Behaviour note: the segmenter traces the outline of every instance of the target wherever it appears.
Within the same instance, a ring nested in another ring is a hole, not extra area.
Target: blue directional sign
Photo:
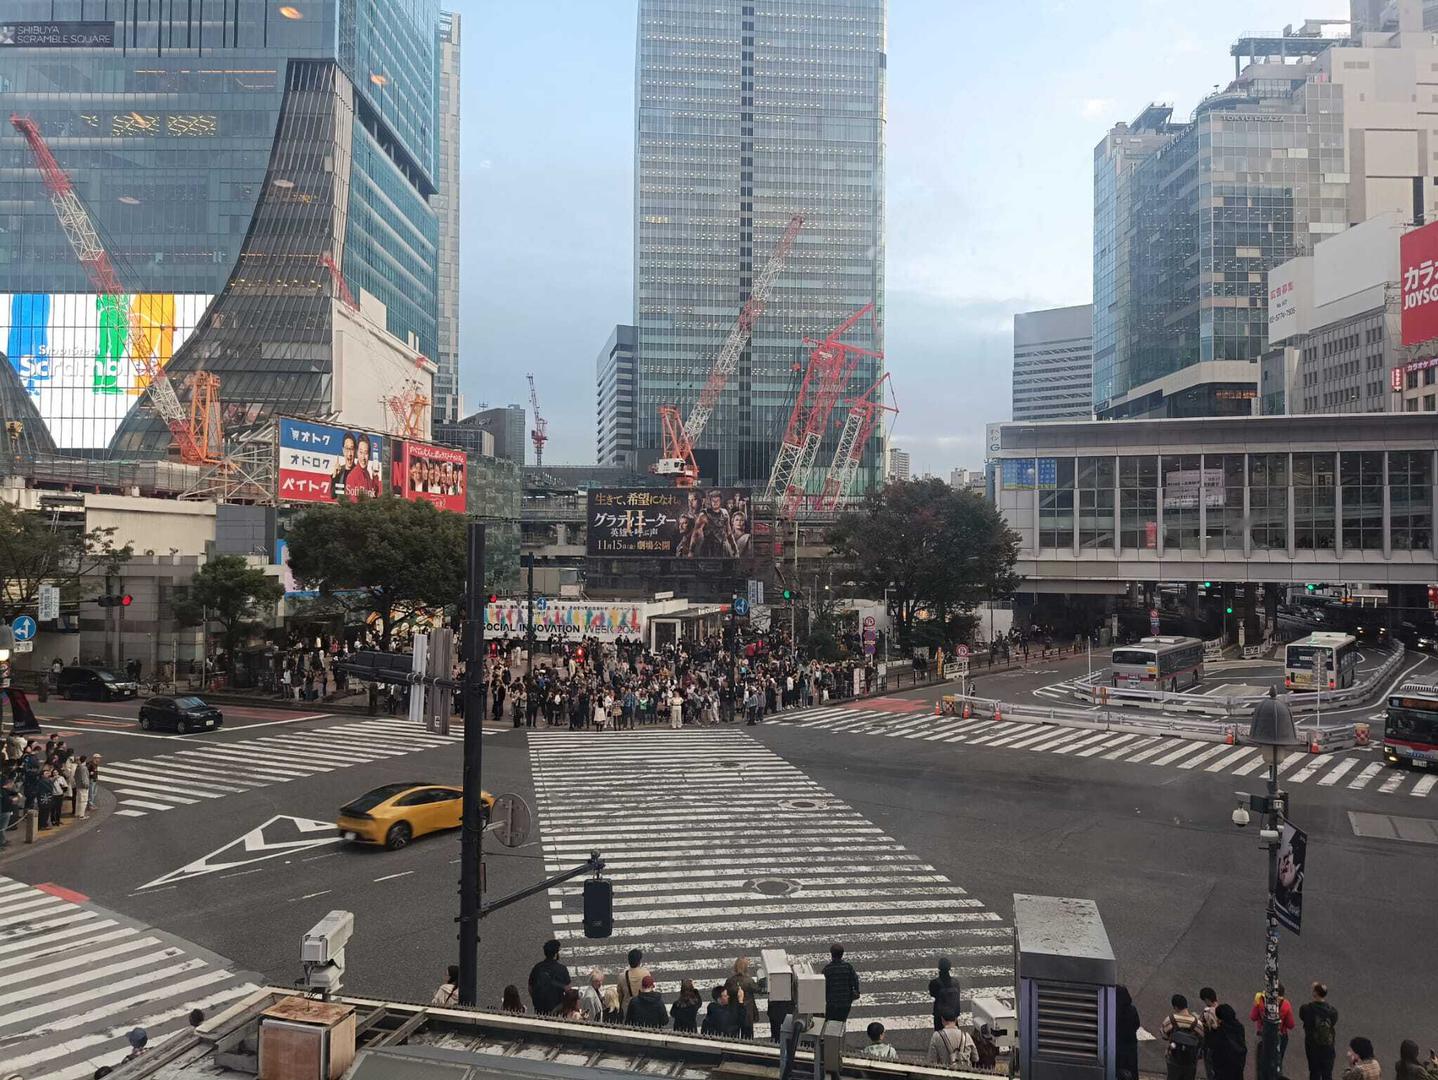
[[[16,616],[12,622],[11,627],[15,640],[19,642],[33,640],[37,631],[37,624],[33,617],[26,615]]]
[[[732,605],[735,616],[742,618],[748,616],[750,612],[750,604],[748,598],[743,596],[735,598]]]

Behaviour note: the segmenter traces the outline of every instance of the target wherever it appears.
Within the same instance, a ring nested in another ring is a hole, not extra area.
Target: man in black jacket
[[[847,1021],[853,1003],[860,995],[857,973],[852,965],[843,960],[844,946],[835,942],[831,947],[831,962],[824,967],[822,972],[825,979],[826,991],[825,1020]]]
[[[544,943],[543,950],[545,958],[533,967],[529,976],[528,987],[536,1015],[548,1015],[556,1012],[562,999],[564,990],[570,985],[570,976],[566,967],[557,960],[561,945],[558,940],[552,939]]]
[[[652,975],[646,974],[641,981],[641,992],[629,1000],[625,1020],[628,1026],[652,1028],[664,1028],[668,1026],[669,1019],[667,1010],[661,996],[656,989]]]
[[[702,1034],[733,1038],[739,1036],[740,1020],[737,1003],[730,1001],[728,988],[720,983],[711,990],[712,1000],[708,1007],[701,1030]]]

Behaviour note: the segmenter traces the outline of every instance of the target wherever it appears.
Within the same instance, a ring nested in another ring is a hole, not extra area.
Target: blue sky
[[[1092,151],[1112,123],[1130,119],[1150,101],[1168,102],[1184,118],[1203,95],[1233,76],[1228,46],[1239,33],[1347,15],[1347,0],[1206,0],[1201,21],[1183,0],[890,0],[887,166],[887,354],[899,407],[892,440],[913,453],[915,469],[940,473],[981,462],[984,422],[1009,418],[1013,311],[1090,301]],[[594,358],[614,324],[631,318],[634,0],[450,0],[464,16],[461,381],[467,406],[527,401],[526,372],[534,371],[551,436],[547,461],[576,464],[594,461]]]

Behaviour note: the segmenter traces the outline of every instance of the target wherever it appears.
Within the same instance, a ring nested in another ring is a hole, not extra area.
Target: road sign
[[[60,590],[58,586],[42,584],[39,588],[38,605],[38,621],[43,622],[59,620]]]
[[[11,625],[16,643],[32,641],[36,635],[37,627],[36,620],[29,615],[20,615],[13,619]]]
[[[762,580],[758,579],[748,579],[747,584],[747,599],[751,609],[764,605],[764,584]]]
[[[513,848],[521,846],[527,841],[531,830],[532,815],[526,802],[518,794],[506,793],[497,797],[490,810],[490,828],[502,846]]]
[[[863,620],[863,628],[867,630],[876,628],[876,618],[871,615],[869,616],[865,616]]]
[[[969,660],[967,656],[961,656],[955,663],[955,673],[966,677],[969,673]]]
[[[1151,634],[1157,636],[1160,631],[1160,618],[1158,608],[1152,608],[1149,610],[1150,628]]]
[[[736,617],[743,618],[748,616],[750,612],[750,602],[747,597],[736,597],[733,602],[733,612]]]
[[[1326,655],[1320,650],[1316,650],[1312,658],[1312,669],[1315,688],[1323,688],[1326,682],[1325,674],[1326,670]]]
[[[12,651],[17,654],[33,652],[35,644],[33,640],[18,641],[18,640],[14,643]]]
[[[956,656],[960,658],[964,658],[968,657],[970,652],[969,647],[965,644],[960,644],[956,646]]]

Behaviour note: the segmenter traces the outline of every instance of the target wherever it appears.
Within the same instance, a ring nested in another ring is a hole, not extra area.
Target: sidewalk
[[[29,854],[48,849],[89,831],[108,818],[117,804],[115,796],[108,791],[102,778],[97,802],[83,820],[77,820],[73,815],[73,802],[67,798],[59,825],[42,830],[36,827],[34,843],[27,842],[28,826],[25,815],[21,816],[18,822],[13,822],[5,834],[6,846],[0,849],[0,866],[20,859]]]

